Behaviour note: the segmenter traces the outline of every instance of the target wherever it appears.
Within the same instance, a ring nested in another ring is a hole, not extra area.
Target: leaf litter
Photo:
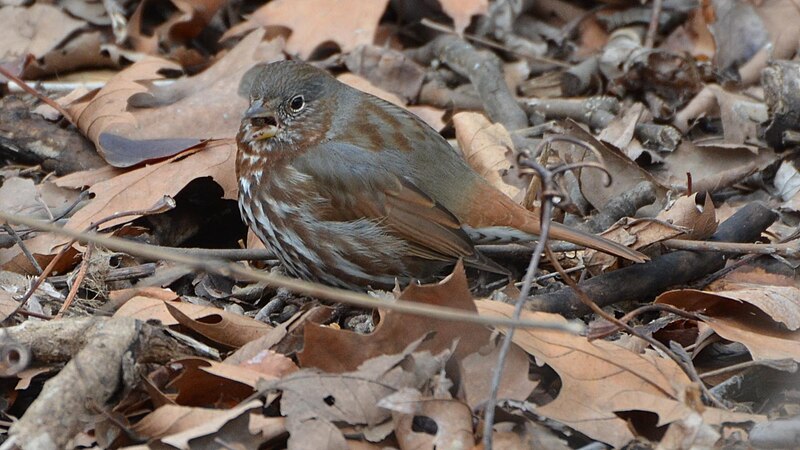
[[[500,416],[492,431],[496,448],[576,448],[598,442],[621,448],[706,448],[759,442],[759,430],[796,415],[796,363],[800,361],[798,266],[797,112],[800,64],[789,59],[797,50],[795,5],[788,0],[690,5],[665,3],[654,17],[651,3],[600,8],[557,1],[535,6],[496,1],[329,1],[189,2],[102,2],[79,0],[54,4],[7,2],[0,7],[6,38],[0,46],[0,65],[29,81],[44,80],[45,95],[56,97],[69,114],[63,119],[9,85],[0,98],[22,98],[32,110],[91,143],[107,165],[57,177],[49,172],[71,148],[25,153],[37,145],[15,146],[17,136],[0,124],[0,203],[3,211],[48,220],[81,232],[102,221],[100,231],[146,242],[179,242],[186,247],[261,251],[249,263],[266,271],[280,271],[270,253],[248,239],[237,213],[234,136],[248,100],[237,94],[242,75],[255,64],[289,58],[308,59],[332,71],[340,80],[409,109],[449,139],[478,173],[512,198],[534,209],[542,206],[537,175],[525,166],[525,157],[545,165],[600,163],[611,175],[585,167],[556,179],[562,199],[556,218],[643,251],[653,259],[678,253],[669,246],[675,239],[706,245],[695,252],[715,252],[727,267],[606,309],[629,322],[637,336],[588,315],[577,318],[613,331],[604,339],[544,330],[516,330],[498,388]],[[32,358],[5,392],[6,413],[23,419],[9,431],[14,439],[30,439],[23,426],[37,408],[29,407],[45,381],[66,391],[77,383],[62,366],[93,344],[71,330],[92,312],[158,326],[173,344],[150,346],[135,363],[147,377],[108,374],[126,383],[121,395],[103,405],[116,419],[92,419],[74,431],[43,425],[71,443],[113,448],[143,444],[189,449],[219,441],[229,447],[348,448],[474,448],[482,438],[482,423],[505,328],[426,318],[381,308],[381,302],[406,301],[453,308],[490,317],[510,317],[518,288],[456,269],[446,280],[390,293],[375,292],[376,311],[335,307],[228,275],[219,286],[167,263],[109,251],[103,270],[80,271],[88,246],[78,245],[54,260],[67,238],[11,224],[14,233],[0,229],[0,301],[10,338],[4,345]],[[501,58],[511,90],[530,122],[523,130],[495,122],[477,73],[461,74],[450,58],[419,58],[442,28],[479,52]],[[719,226],[756,201],[781,214],[777,221],[737,250],[713,248]],[[605,254],[563,247],[559,263],[585,279],[627,268]],[[530,248],[515,244],[485,251],[520,275],[530,259]],[[566,288],[546,259],[533,290],[539,299]],[[39,274],[29,255],[53,270],[20,312],[19,299]],[[530,154],[536,142],[563,133],[592,148],[558,142],[541,154]],[[97,415],[50,401],[50,418]],[[78,303],[63,318],[52,319],[75,284]],[[521,317],[564,325],[564,316],[526,310]],[[67,71],[84,80],[103,80],[101,88],[68,85]],[[18,323],[49,321],[59,328],[21,332]],[[178,200],[174,210],[153,214],[147,211],[167,197]],[[685,361],[680,365],[647,339],[660,342]],[[646,185],[656,201],[632,194]],[[769,391],[747,387],[768,379]]]

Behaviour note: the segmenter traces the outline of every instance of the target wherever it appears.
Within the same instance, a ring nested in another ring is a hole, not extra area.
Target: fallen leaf
[[[383,315],[374,332],[366,335],[310,323],[306,324],[304,331],[304,349],[297,355],[301,367],[314,367],[330,373],[344,372],[353,370],[366,360],[379,355],[398,353],[412,342],[435,330],[434,338],[422,344],[420,349],[435,352],[450,348],[454,340],[459,340],[454,355],[456,361],[490,343],[490,331],[482,326],[460,322],[421,317],[393,311],[388,311]],[[467,286],[467,281],[462,266],[458,265],[452,274],[440,283],[420,286],[412,284],[400,294],[400,299],[438,306],[444,306],[475,312],[475,306]],[[376,300],[376,307],[380,308],[380,300]]]
[[[453,123],[456,130],[456,138],[462,153],[471,167],[493,185],[511,198],[515,198],[522,188],[527,186],[528,180],[521,178],[515,162],[516,156],[511,136],[502,124],[493,124],[480,113],[466,112],[461,112],[453,115]]]
[[[217,311],[206,315],[199,321],[188,316],[169,302],[165,302],[164,305],[181,325],[219,344],[233,348],[237,348],[268,333],[273,327],[249,317],[229,312],[219,308],[213,308]]]
[[[686,192],[687,188],[687,173],[691,174],[693,185],[712,185],[716,183],[705,181],[711,179],[717,179],[720,173],[741,169],[741,167],[751,165],[758,170],[765,168],[777,159],[775,152],[770,149],[759,148],[756,154],[749,149],[739,148],[726,148],[715,146],[698,146],[684,139],[676,150],[665,155],[663,169],[655,172],[653,176],[663,185],[670,186],[675,190]]]
[[[341,53],[346,53],[361,45],[372,44],[381,17],[386,9],[389,0],[276,0],[266,4],[254,12],[247,21],[229,30],[223,36],[222,40],[257,27],[270,27],[275,26],[286,27],[292,31],[286,42],[286,52],[297,55],[302,59],[308,59],[317,47],[331,41],[339,46]]]
[[[494,374],[494,369],[497,365],[498,359],[499,346],[495,346],[491,352],[485,354],[477,352],[467,356],[460,362],[461,369],[460,374],[460,380],[464,395],[464,400],[473,411],[478,411],[489,398]],[[506,399],[518,401],[525,401],[538,384],[530,380],[528,376],[530,363],[527,354],[515,344],[506,356],[506,360],[497,394],[497,399]]]
[[[173,317],[166,305],[167,302],[171,303],[172,308],[179,309],[185,316],[197,319],[218,314],[220,313],[221,309],[211,306],[203,306],[190,303],[175,301],[178,296],[160,298],[156,297],[151,294],[135,295],[114,313],[114,317],[129,317],[138,319],[143,321],[152,320],[157,320],[166,326],[171,326],[179,324],[178,320]]]
[[[590,145],[602,156],[604,165],[613,178],[611,186],[606,186],[607,176],[598,169],[588,168],[580,170],[579,177],[581,193],[596,209],[601,209],[612,199],[632,189],[641,182],[645,181],[652,183],[656,192],[657,204],[664,201],[667,190],[648,172],[641,168],[618,149],[611,147],[600,142],[573,121],[567,120],[561,122],[565,133]],[[556,141],[553,146],[565,162],[570,163],[597,161],[595,154],[581,146]]]
[[[670,291],[662,294],[656,299],[656,303],[668,304],[688,311],[699,312],[703,315],[703,322],[725,339],[743,344],[750,352],[754,360],[764,360],[791,359],[800,362],[800,332],[795,329],[791,331],[778,325],[775,321],[788,322],[795,326],[798,320],[797,287],[781,287],[775,286],[773,295],[755,292],[750,289],[718,293],[689,290]]]
[[[622,447],[635,437],[626,421],[615,413],[626,411],[647,411],[658,415],[658,426],[668,424],[686,417],[694,411],[681,401],[683,394],[692,383],[675,362],[651,350],[639,354],[606,341],[588,341],[585,337],[547,330],[516,330],[513,340],[538,361],[551,367],[561,377],[561,388],[556,399],[536,409],[537,414],[559,421],[590,437],[617,447]],[[707,407],[702,414],[705,423],[738,422],[763,420],[763,416],[735,413]],[[512,317],[514,306],[499,302],[477,301],[480,314],[495,317]],[[523,311],[521,318],[528,320],[558,320],[566,322],[563,317],[552,314]]]
[[[254,392],[252,384],[257,384],[260,379],[267,378],[256,372],[222,363],[218,363],[201,358],[186,358],[170,362],[172,369],[179,372],[177,376],[167,384],[167,390],[178,393],[174,398],[176,404],[187,406],[225,408],[231,408],[251,396]]]
[[[237,197],[238,189],[235,174],[235,145],[229,140],[208,142],[200,148],[154,164],[140,167],[123,173],[107,180],[93,184],[89,191],[95,195],[91,202],[71,217],[66,226],[71,229],[82,230],[95,221],[109,216],[115,212],[145,210],[151,207],[166,195],[173,197],[191,181],[197,178],[210,177],[223,188],[225,198],[232,199]],[[137,216],[128,216],[103,224],[108,227],[134,220]]]
[[[426,449],[453,448],[469,448],[474,444],[472,418],[472,411],[469,406],[457,400],[447,399],[426,398],[421,396],[418,391],[411,389],[404,389],[381,400],[380,405],[393,411],[392,415],[395,426],[395,433],[401,448]],[[425,429],[420,430],[415,422],[420,416],[425,417],[429,424]]]
[[[680,229],[685,230],[685,236],[681,236],[681,238],[692,240],[700,240],[705,239],[713,235],[717,228],[718,222],[716,219],[715,209],[710,195],[706,195],[704,206],[701,208],[696,205],[696,199],[697,193],[690,196],[683,196],[677,199],[670,208],[658,214],[657,219],[676,226]]]
[[[280,59],[280,43],[262,43],[263,31],[257,31],[250,34],[211,67],[198,75],[178,80],[165,87],[152,83],[162,78],[158,73],[164,69],[180,69],[176,64],[154,57],[150,57],[134,64],[116,75],[98,92],[89,98],[66,106],[74,123],[95,143],[100,153],[109,164],[118,167],[127,167],[146,161],[170,156],[197,145],[207,139],[233,138],[238,130],[242,112],[246,109],[247,100],[236,95],[239,80],[247,70],[258,62]]]

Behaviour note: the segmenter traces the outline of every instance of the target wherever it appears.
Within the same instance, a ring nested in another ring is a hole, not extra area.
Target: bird
[[[237,136],[236,174],[239,188],[238,204],[242,218],[259,239],[274,253],[291,276],[353,290],[383,288],[434,278],[461,259],[466,266],[506,275],[509,271],[480,252],[475,245],[489,241],[533,240],[542,231],[539,216],[519,205],[480,176],[440,134],[407,110],[344,84],[324,70],[302,61],[288,60],[254,66],[244,77],[240,90],[249,96],[249,106],[243,116]],[[548,236],[639,262],[647,260],[644,255],[621,244],[553,222]]]

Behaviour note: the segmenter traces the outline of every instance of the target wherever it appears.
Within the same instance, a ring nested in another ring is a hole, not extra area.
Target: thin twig
[[[26,83],[0,65],[0,74],[17,84],[21,89],[37,98],[44,103],[52,107],[64,117],[71,121],[71,115],[58,103],[41,93],[31,87]]]
[[[718,369],[705,372],[699,375],[700,378],[707,378],[731,372],[738,371],[752,367],[759,366],[764,366],[775,369],[782,370],[778,367],[776,367],[777,363],[783,363],[786,365],[786,369],[790,369],[796,366],[798,364],[792,359],[780,359],[782,360],[759,361],[748,361],[731,365],[732,366],[723,367]]]
[[[649,311],[663,311],[692,320],[701,321],[702,319],[698,314],[686,311],[667,304],[651,304],[647,305],[644,305],[629,312],[617,320],[622,323],[628,323],[634,318]],[[613,327],[605,331],[598,331],[590,333],[587,337],[590,341],[604,338],[620,330],[619,326],[613,323],[612,322]]]
[[[654,48],[655,38],[658,31],[658,27],[663,4],[663,0],[653,0],[653,7],[651,17],[645,39],[644,43],[644,47],[649,48]]]
[[[707,386],[703,383],[690,360],[686,360],[682,358],[674,351],[662,343],[651,336],[640,332],[628,324],[621,321],[598,306],[577,284],[568,274],[566,274],[552,251],[546,246],[546,251],[548,258],[553,266],[562,276],[567,285],[571,287],[581,301],[596,314],[607,321],[612,323],[634,336],[643,340],[666,355],[671,359],[681,368],[691,381],[696,382],[710,402],[715,406],[722,409],[728,408],[709,391]]]
[[[553,199],[560,195],[553,179],[554,173],[543,166],[531,161],[524,161],[525,165],[537,172],[540,181],[541,191],[541,225],[540,236],[523,280],[523,285],[516,302],[512,319],[519,320],[524,305],[529,295],[542,254],[546,247],[552,218]],[[485,406],[484,413],[483,444],[485,450],[492,450],[494,415],[500,383],[505,362],[513,340],[515,328],[511,327],[504,336],[498,355],[498,361],[494,369],[491,385],[490,396]],[[565,141],[581,146],[590,146],[590,144],[567,135],[553,135],[542,140],[536,150],[536,154],[545,155],[553,142]],[[604,172],[609,172],[603,168]]]
[[[584,328],[579,324],[574,322],[565,324],[530,320],[518,320],[487,317],[453,308],[427,305],[406,301],[381,302],[368,295],[316,283],[251,269],[238,264],[210,258],[195,258],[148,245],[113,237],[104,236],[94,232],[84,232],[67,229],[41,221],[0,211],[0,220],[25,225],[38,230],[62,234],[78,241],[90,243],[113,250],[154,260],[165,260],[225,276],[235,275],[244,279],[263,283],[276,287],[282,287],[288,290],[308,296],[368,308],[380,308],[410,314],[444,320],[472,323],[490,326],[547,329],[573,333],[579,332]]]
[[[739,243],[711,241],[696,241],[677,239],[670,239],[661,243],[667,247],[672,249],[698,251],[708,251],[712,252],[749,254],[772,255],[778,255],[786,257],[795,257],[800,255],[800,239],[798,239],[784,243],[771,244]]]
[[[175,207],[175,201],[166,195],[152,207],[146,210],[128,211],[117,212],[107,217],[90,224],[85,231],[91,231],[96,229],[101,225],[110,221],[123,217],[135,215],[141,216],[159,213],[166,211]],[[77,239],[72,239],[63,246],[42,272],[34,281],[31,287],[20,300],[20,303],[14,313],[18,312],[25,307],[27,302],[52,271],[57,263],[77,241]],[[35,221],[33,221],[41,228],[41,222]],[[62,228],[52,225],[55,229],[59,230]],[[12,216],[19,218],[22,216]],[[17,223],[25,223],[17,221]]]
[[[24,243],[24,242],[21,238],[11,226],[7,224],[3,224],[3,228],[16,242],[25,256],[37,272],[37,274],[42,274],[42,269],[38,262],[30,251]]]
[[[70,307],[86,275],[94,246],[89,243],[82,257],[81,265],[64,302],[55,317],[57,319],[62,318],[67,309]]]

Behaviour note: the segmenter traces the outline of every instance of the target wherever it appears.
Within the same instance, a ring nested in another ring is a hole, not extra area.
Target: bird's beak
[[[263,119],[264,124],[256,126],[254,125],[251,134],[251,140],[262,140],[272,138],[278,133],[279,129],[278,122],[273,113],[262,105],[254,102],[248,109],[243,116],[243,120]]]

